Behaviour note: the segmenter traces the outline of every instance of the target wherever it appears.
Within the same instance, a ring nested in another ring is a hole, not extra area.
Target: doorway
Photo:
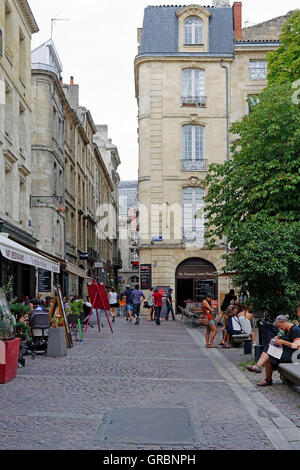
[[[218,281],[217,270],[213,264],[201,258],[192,258],[185,261],[179,265],[176,271],[176,288],[177,306],[184,308],[190,303],[195,304],[195,306],[200,306],[203,300],[208,293],[212,298],[216,300],[218,299]]]

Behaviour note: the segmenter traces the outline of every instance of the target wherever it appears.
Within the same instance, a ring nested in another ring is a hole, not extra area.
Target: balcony
[[[185,96],[183,97],[182,98],[182,106],[185,107],[195,107],[206,108],[207,106],[207,97],[205,96]]]
[[[53,208],[58,209],[64,202],[63,196],[59,196],[53,195],[51,196],[30,196],[30,207],[33,208],[42,208],[40,207],[49,208]]]
[[[267,67],[262,67],[258,68],[252,67],[249,70],[249,78],[252,80],[266,80],[267,78]]]
[[[184,244],[191,244],[196,245],[199,247],[203,247],[205,243],[205,228],[194,229],[192,228],[184,228],[182,231],[182,239]]]
[[[204,160],[189,160],[185,159],[183,160],[182,161],[182,171],[206,171],[207,169],[207,160],[203,159]]]

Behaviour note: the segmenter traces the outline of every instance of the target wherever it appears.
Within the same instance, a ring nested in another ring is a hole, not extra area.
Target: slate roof
[[[194,53],[190,52],[184,53],[178,53],[178,18],[175,13],[185,7],[183,6],[150,6],[145,9],[144,16],[143,30],[140,48],[140,55],[162,54],[175,55],[216,55],[233,54],[233,45],[234,41],[233,26],[233,15],[232,8],[221,8],[205,7],[211,14],[209,21],[209,53]]]

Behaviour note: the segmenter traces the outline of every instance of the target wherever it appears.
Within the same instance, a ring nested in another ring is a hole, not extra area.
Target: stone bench
[[[299,386],[300,386],[300,350],[297,350],[293,355],[293,363],[284,364],[280,364],[278,369],[280,376],[280,377],[283,382],[284,383],[288,385],[293,384]],[[297,362],[294,361],[299,361]]]

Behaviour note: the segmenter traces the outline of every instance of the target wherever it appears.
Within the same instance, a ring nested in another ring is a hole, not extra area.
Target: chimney
[[[233,15],[234,27],[234,31],[235,39],[240,40],[242,39],[242,2],[234,2],[233,5]]]
[[[70,86],[74,86],[74,78],[72,75],[70,78]]]

